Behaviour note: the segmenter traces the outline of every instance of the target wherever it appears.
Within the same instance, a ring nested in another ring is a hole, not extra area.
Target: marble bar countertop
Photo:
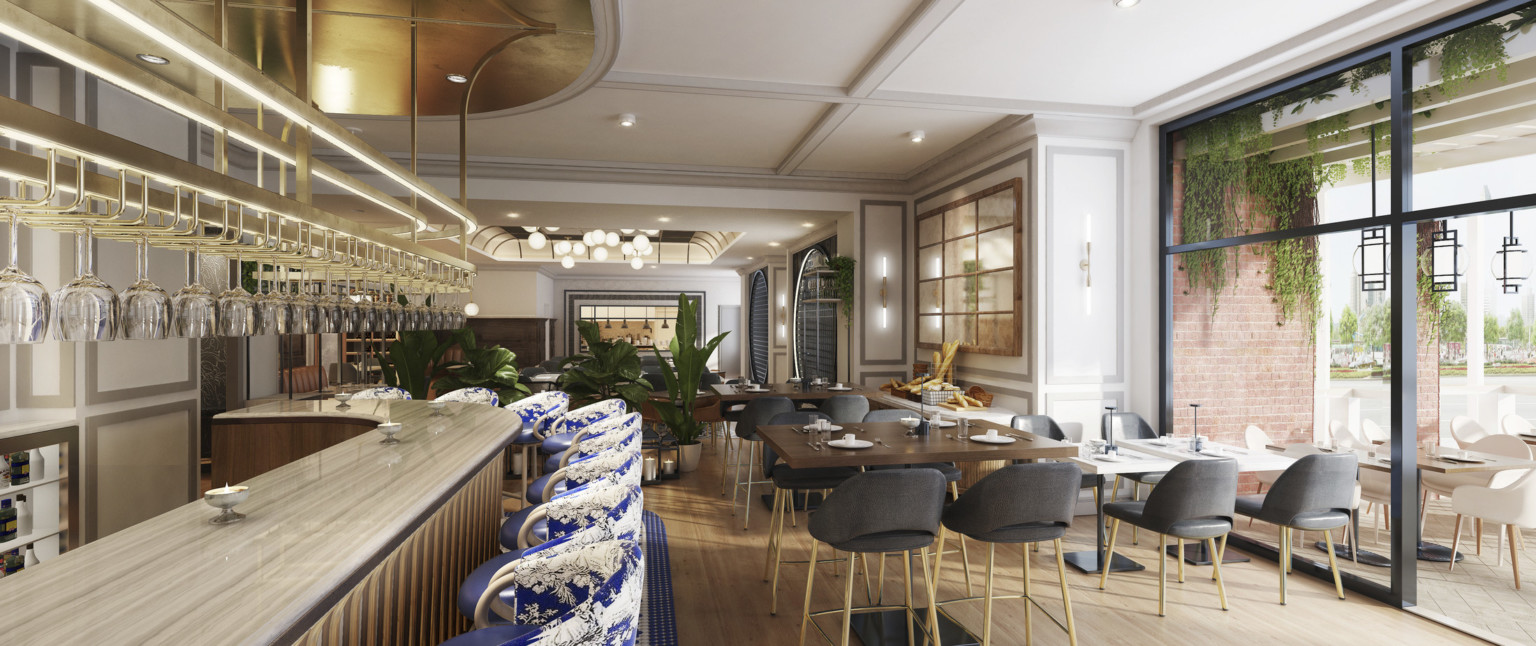
[[[381,446],[377,432],[361,435],[241,483],[251,486],[250,498],[235,510],[248,515],[244,521],[218,527],[207,522],[219,512],[200,499],[0,580],[0,607],[4,607],[5,633],[31,643],[84,644],[268,644],[295,640],[331,601],[350,588],[470,478],[501,452],[521,426],[519,415],[505,409],[478,404],[449,403],[443,416],[432,417],[424,402],[385,402],[392,420],[403,424],[399,445]],[[300,415],[299,405],[323,406],[334,402],[284,402],[226,414],[282,416]]]
[[[396,411],[424,406],[423,404],[409,400],[370,400],[350,401],[344,409],[336,399],[328,398],[319,400],[284,400],[267,402],[248,408],[229,411],[215,415],[213,421],[289,418],[341,417],[381,423],[392,421],[390,415],[393,406]]]

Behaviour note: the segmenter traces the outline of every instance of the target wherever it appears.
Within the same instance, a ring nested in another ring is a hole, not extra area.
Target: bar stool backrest
[[[736,427],[736,437],[752,440],[756,440],[756,427],[760,424],[766,425],[768,420],[779,414],[792,412],[796,409],[794,404],[789,398],[775,396],[755,398],[748,402]]]
[[[833,422],[840,423],[852,423],[861,422],[869,411],[869,400],[861,395],[835,395],[823,402],[819,408],[820,412],[830,417]]]
[[[1277,477],[1265,497],[1260,516],[1267,521],[1288,526],[1294,524],[1298,516],[1323,512],[1336,512],[1347,516],[1353,507],[1358,458],[1354,452],[1305,454]]]
[[[481,387],[467,387],[451,391],[438,396],[433,401],[472,403],[483,404],[493,406],[499,406],[499,397],[496,392],[490,389]]]
[[[554,497],[541,508],[545,511],[550,538],[566,536],[582,532],[588,542],[621,538],[639,540],[643,531],[641,487],[622,485],[600,479]],[[593,528],[597,531],[588,535]]]
[[[1153,488],[1145,503],[1142,528],[1164,534],[1174,523],[1195,519],[1223,519],[1230,522],[1234,519],[1238,468],[1237,462],[1232,459],[1198,459],[1180,462],[1167,472],[1157,486]]]
[[[844,481],[825,499],[809,521],[809,532],[815,539],[835,546],[859,537],[890,532],[928,532],[936,537],[939,531],[945,496],[945,479],[940,471],[933,469],[894,469],[859,473]]]
[[[1006,543],[1011,533],[1016,536],[1039,534],[1041,527],[1055,525],[1063,533],[1072,523],[1082,472],[1075,464],[1063,462],[1009,465],[991,473],[972,486],[944,511],[945,526],[962,533],[983,540],[997,539]],[[1051,532],[1055,535],[1041,537],[1048,540],[1061,535]]]
[[[921,418],[920,414],[916,412],[904,409],[878,409],[867,412],[861,421],[866,423],[885,422],[897,422],[902,419],[907,418]]]
[[[554,421],[548,434],[555,435],[579,430],[589,425],[610,417],[624,414],[626,410],[626,403],[621,399],[614,398],[602,401],[568,412]]]
[[[1128,439],[1151,439],[1157,437],[1156,433],[1150,426],[1145,419],[1135,412],[1119,412],[1117,413],[1105,413],[1101,419],[1101,429],[1109,429],[1115,440]]]
[[[545,391],[505,405],[507,409],[515,412],[522,418],[525,428],[540,433],[548,429],[554,420],[567,412],[570,402],[569,394],[560,391]]]
[[[639,606],[638,602],[644,579],[644,560],[638,541],[614,540],[587,544],[551,541],[531,558],[527,554],[515,564],[510,573],[493,581],[482,598],[476,613],[476,628],[489,626],[490,610],[510,610],[510,616],[497,612],[505,619],[524,625],[540,626],[539,638],[518,643],[557,644],[591,644],[595,635],[621,635],[634,632]],[[495,608],[492,599],[512,602],[509,607]],[[595,641],[609,643],[604,636]]]
[[[412,397],[409,392],[399,388],[391,386],[377,386],[357,392],[352,395],[352,400],[411,400]]]
[[[1046,415],[1016,415],[1011,420],[1010,425],[1013,429],[1028,432],[1038,436],[1042,436],[1056,440],[1066,440],[1067,436],[1055,420]]]

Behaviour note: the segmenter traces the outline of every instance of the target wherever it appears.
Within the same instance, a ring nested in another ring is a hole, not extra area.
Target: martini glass
[[[11,344],[25,344],[38,343],[45,340],[49,321],[50,301],[48,292],[40,282],[18,268],[18,216],[12,211],[9,215],[10,223],[10,245],[9,266],[0,271],[0,343]]]
[[[91,227],[86,225],[82,233],[77,233],[76,277],[56,292],[53,299],[58,311],[54,329],[54,339],[60,341],[109,341],[116,337],[119,321],[119,303],[117,293],[106,283],[94,275],[94,255],[92,251],[93,237]]]

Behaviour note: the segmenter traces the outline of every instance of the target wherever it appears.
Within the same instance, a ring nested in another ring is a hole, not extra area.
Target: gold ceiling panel
[[[492,112],[525,105],[553,95],[573,83],[591,61],[594,50],[593,20],[589,2],[578,0],[415,0],[419,26],[419,109],[421,116],[457,116],[465,85],[446,80],[449,73],[469,74],[483,55],[513,35],[553,22],[556,28],[520,39],[498,54],[485,67],[475,85],[469,113]],[[408,116],[410,112],[411,84],[410,18],[413,0],[314,0],[314,100],[321,110],[336,115]],[[229,49],[290,90],[295,88],[298,22],[293,0],[242,0],[229,2]],[[15,4],[130,60],[147,46],[137,35],[85,3],[54,0],[12,0]],[[212,80],[191,66],[174,62],[168,66],[145,66],[204,100],[212,99]],[[216,8],[212,0],[161,0],[161,4],[206,33],[212,34]],[[231,96],[231,108],[244,108],[244,98]]]

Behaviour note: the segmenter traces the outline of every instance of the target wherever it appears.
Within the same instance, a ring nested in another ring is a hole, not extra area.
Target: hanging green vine
[[[1508,56],[1505,46],[1505,28],[1498,23],[1490,22],[1464,29],[1440,41],[1441,71],[1442,81],[1439,89],[1446,98],[1458,96],[1465,88],[1467,83],[1480,79],[1484,73],[1494,72],[1501,83],[1506,81]]]

